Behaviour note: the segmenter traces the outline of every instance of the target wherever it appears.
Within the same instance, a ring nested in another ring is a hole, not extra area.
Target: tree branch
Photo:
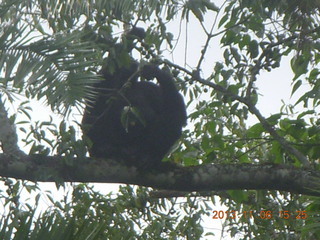
[[[160,171],[156,169],[139,171],[134,167],[128,167],[121,165],[117,162],[111,160],[84,158],[86,159],[73,159],[73,166],[66,164],[62,157],[52,156],[32,155],[19,158],[10,158],[6,155],[0,153],[0,176],[34,181],[49,182],[59,181],[72,182],[85,182],[118,183],[133,184],[161,189],[181,191],[189,192],[194,191],[213,191],[235,189],[254,189],[258,190],[262,189],[277,190],[309,195],[320,196],[320,173],[316,171],[300,169],[281,165],[260,165],[244,164],[222,165],[203,165],[191,167],[172,167],[168,170],[164,171]]]
[[[291,154],[297,158],[303,165],[305,167],[310,167],[310,164],[307,158],[300,152],[286,141],[284,137],[280,136],[268,122],[265,117],[263,117],[259,110],[258,110],[254,104],[250,102],[250,99],[236,95],[229,91],[225,88],[219,85],[207,80],[202,79],[200,76],[194,75],[193,76],[194,80],[205,85],[209,86],[223,94],[227,95],[225,96],[230,96],[234,99],[246,105],[251,113],[256,116],[265,129],[265,130],[269,132],[272,137],[279,142],[282,147],[287,153]],[[170,65],[174,67],[173,63]]]
[[[18,139],[14,125],[10,123],[7,112],[5,108],[4,104],[0,98],[0,140],[2,149],[4,153],[17,156],[24,155],[24,154],[19,148],[17,143]]]

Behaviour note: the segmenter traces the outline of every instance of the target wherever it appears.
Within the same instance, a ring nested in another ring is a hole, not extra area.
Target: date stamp
[[[282,210],[284,211],[273,211],[269,210],[253,211],[254,210],[247,211],[243,211],[241,212],[233,210],[226,211],[218,210],[213,210],[212,213],[213,214],[212,219],[234,219],[243,218],[247,219],[254,218],[267,219],[271,219],[275,217],[278,217],[284,219],[307,219],[308,216],[306,211],[304,211],[298,210],[293,213],[291,213],[288,211]]]

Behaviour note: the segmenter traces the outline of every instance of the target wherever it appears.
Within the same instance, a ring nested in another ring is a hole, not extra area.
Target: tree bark
[[[67,160],[62,157],[55,156],[29,155],[14,157],[0,153],[0,176],[33,181],[46,182],[88,182],[133,184],[161,189],[190,192],[193,191],[214,191],[235,189],[278,190],[309,195],[320,196],[320,173],[316,171],[300,169],[282,165],[268,165],[238,164],[224,165],[212,164],[189,167],[181,167],[171,166],[165,169],[139,170],[134,167],[124,166],[112,160],[87,158],[79,159],[76,158]]]

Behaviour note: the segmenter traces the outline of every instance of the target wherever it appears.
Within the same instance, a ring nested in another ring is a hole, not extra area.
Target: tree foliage
[[[101,80],[99,72],[106,56],[124,65],[130,58],[130,53],[116,51],[121,35],[133,26],[145,27],[146,36],[143,42],[137,41],[132,54],[139,62],[156,61],[171,71],[188,104],[189,122],[180,144],[176,146],[169,159],[186,167],[207,164],[251,164],[256,167],[267,165],[298,168],[308,171],[319,171],[320,146],[319,95],[320,27],[319,16],[320,2],[312,0],[267,0],[228,0],[224,1],[194,0],[181,1],[169,0],[141,0],[137,1],[113,0],[44,1],[40,0],[3,0],[0,4],[0,74],[1,108],[6,107],[10,116],[6,119],[15,126],[24,152],[31,155],[49,156],[56,155],[61,157],[67,166],[75,166],[74,158],[86,158],[85,143],[79,138],[78,125],[82,113],[85,100],[93,94],[90,83]],[[153,239],[197,239],[211,232],[202,230],[201,219],[206,214],[212,216],[213,195],[219,195],[221,203],[227,207],[229,212],[236,211],[241,217],[221,217],[229,234],[244,239],[319,239],[319,199],[285,192],[265,190],[234,190],[200,193],[184,198],[152,198],[148,189],[129,186],[121,187],[117,197],[99,194],[85,185],[75,185],[71,198],[60,202],[48,194],[52,202],[52,208],[39,215],[34,207],[20,200],[22,189],[32,192],[38,189],[37,185],[3,178],[4,190],[0,191],[7,213],[0,222],[0,233],[1,239]],[[279,91],[290,97],[279,102],[279,109],[264,115],[264,84],[268,83],[264,76],[277,78],[278,83],[274,87],[275,94]],[[34,101],[46,103],[59,118],[34,121]],[[280,76],[271,75],[281,69],[288,64],[292,71]],[[6,153],[6,137],[0,127],[0,138],[2,149]],[[288,85],[287,89],[279,89],[283,81]],[[255,218],[242,215],[252,211]],[[273,214],[260,217],[269,210]],[[63,185],[62,180],[57,178],[58,185]],[[40,194],[35,197],[37,207]],[[55,174],[48,169],[47,175]],[[107,67],[112,72],[113,65]]]

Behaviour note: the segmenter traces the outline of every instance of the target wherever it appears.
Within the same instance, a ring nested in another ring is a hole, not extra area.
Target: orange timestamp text
[[[213,210],[212,212],[213,214],[212,219],[228,219],[249,218],[271,219],[275,217],[275,216],[283,219],[287,219],[291,218],[296,219],[306,219],[308,216],[306,211],[297,210],[295,213],[291,213],[288,211],[282,210],[284,211],[273,211],[269,210],[253,211],[254,210],[246,211],[242,211],[242,212],[234,210],[225,211],[219,210]]]

